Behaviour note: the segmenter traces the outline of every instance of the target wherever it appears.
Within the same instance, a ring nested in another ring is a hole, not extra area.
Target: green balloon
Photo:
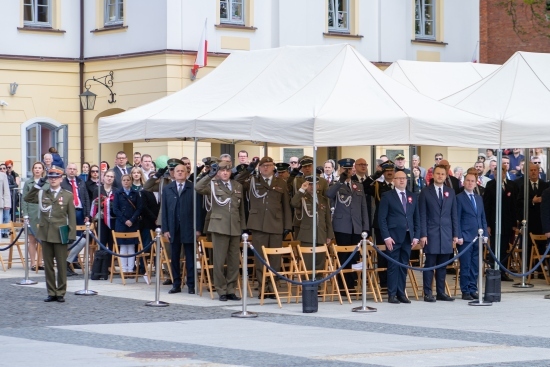
[[[160,155],[155,161],[155,163],[157,170],[163,168],[164,168],[167,166],[167,162],[169,159],[170,158],[166,155]]]

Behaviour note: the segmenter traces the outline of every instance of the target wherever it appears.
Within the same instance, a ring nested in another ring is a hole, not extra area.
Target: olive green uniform
[[[40,214],[36,238],[41,241],[44,261],[47,290],[49,296],[63,297],[66,293],[67,281],[67,262],[68,249],[67,244],[62,244],[59,230],[60,226],[69,225],[69,243],[74,242],[76,238],[76,219],[74,202],[72,193],[60,188],[57,196],[49,189],[38,189],[35,185],[25,196],[24,200],[29,203],[34,204],[38,204]],[[54,258],[57,265],[57,285],[55,275],[54,264]],[[40,203],[39,196],[39,191],[42,191],[42,197]]]

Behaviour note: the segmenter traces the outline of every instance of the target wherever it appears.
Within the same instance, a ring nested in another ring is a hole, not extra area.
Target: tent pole
[[[98,193],[97,199],[98,201],[98,212],[100,213],[98,217],[99,218],[97,222],[97,231],[98,239],[101,239],[101,224],[100,226],[101,218],[101,198],[100,200],[101,192],[101,187],[103,180],[101,169],[101,143],[99,143],[98,146],[98,152],[99,180],[98,189],[97,187]],[[92,221],[93,223],[93,219],[92,217]],[[98,246],[98,250],[100,249]]]
[[[376,147],[377,146],[373,145],[371,147],[371,170],[370,174],[374,174],[374,173],[376,170]]]
[[[316,244],[317,238],[316,240],[317,234],[317,175],[316,171],[317,163],[317,147],[313,145],[313,174],[312,172],[313,178],[313,207],[312,214],[313,212],[312,239],[313,245],[312,262],[312,280],[315,281],[316,261]]]
[[[267,157],[268,155],[268,144],[266,141],[263,146],[264,152],[264,157]]]
[[[502,184],[503,180],[502,173],[502,149],[497,149],[497,161],[496,178],[495,176],[496,184],[496,209],[495,207],[496,217],[495,228],[493,229],[495,238],[495,254],[497,259],[500,260],[501,229],[501,211],[502,189]],[[499,265],[495,260],[495,270],[499,270]]]
[[[195,283],[195,294],[199,294],[198,284],[197,279],[197,231],[198,230],[196,226],[197,220],[196,216],[197,214],[197,197],[195,192],[193,198],[193,223],[194,249],[193,262],[194,266],[193,267]],[[196,188],[197,176],[197,150],[198,140],[195,136],[194,141],[194,163],[195,171],[193,177],[193,187]]]
[[[409,178],[409,189],[412,193],[414,190],[414,175],[412,171],[412,159],[414,146],[410,145],[409,146],[409,171],[410,169]]]

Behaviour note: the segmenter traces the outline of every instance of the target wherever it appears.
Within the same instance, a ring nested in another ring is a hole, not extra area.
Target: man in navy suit
[[[487,242],[487,225],[482,198],[474,191],[477,184],[477,178],[475,174],[467,174],[464,180],[464,191],[456,196],[457,209],[457,213],[460,229],[457,250],[461,253],[460,262],[460,286],[463,300],[469,300],[478,299],[477,286],[477,279],[479,271],[479,253],[478,244],[475,244],[466,251],[466,247],[473,241],[478,234],[479,229],[483,229],[484,241]]]
[[[195,294],[195,276],[194,267],[195,263],[194,252],[195,243],[193,233],[193,195],[196,195],[192,182],[186,180],[188,173],[185,165],[177,165],[174,170],[175,181],[173,181],[163,188],[162,193],[162,231],[166,239],[170,240],[171,254],[171,266],[173,278],[173,287],[169,290],[169,294],[181,292],[181,282],[180,257],[182,245],[184,249],[187,274],[186,282],[189,294]],[[196,235],[199,236],[202,227],[200,211],[200,205],[197,206],[196,218],[197,222],[196,226],[197,230]],[[197,197],[197,203],[200,204],[200,200]]]
[[[407,174],[403,171],[396,171],[393,182],[395,189],[385,192],[382,196],[378,210],[378,220],[380,231],[390,257],[402,264],[408,264],[412,247],[419,242],[420,222],[416,195],[406,189],[407,183]],[[405,286],[407,269],[388,260],[388,302],[396,304],[403,303],[411,303],[405,294]]]
[[[542,194],[542,198],[540,210],[542,226],[542,230],[548,239],[550,239],[550,188],[547,188]]]
[[[420,242],[423,247],[426,256],[425,267],[430,267],[441,264],[450,259],[453,252],[453,244],[457,242],[459,233],[455,195],[454,190],[444,185],[448,173],[445,166],[435,166],[433,173],[433,184],[421,191],[419,198],[420,224]],[[433,298],[432,291],[433,271],[423,271],[424,302],[444,301],[453,301],[455,300],[445,293],[445,280],[446,270],[444,266],[435,270],[437,296]]]

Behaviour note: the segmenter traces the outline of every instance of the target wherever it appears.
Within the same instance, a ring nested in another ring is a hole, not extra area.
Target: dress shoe
[[[223,302],[227,301],[227,295],[220,295],[219,297],[219,301],[225,301]]]
[[[78,275],[77,273],[73,271],[69,266],[67,269],[67,276],[74,276]]]
[[[274,295],[266,295],[265,294],[264,299],[276,299],[276,296]],[[258,295],[258,299],[261,299],[261,295],[262,294]]]
[[[227,297],[228,300],[236,301],[240,301],[241,299],[241,297],[239,297],[234,294],[228,294]]]
[[[402,303],[410,304],[412,302],[405,296],[397,296],[397,300]]]
[[[57,296],[48,296],[45,300],[44,298],[44,302],[52,302],[57,301]]]
[[[427,302],[436,302],[436,300],[434,296],[432,295],[425,295],[424,297],[424,301]]]
[[[74,269],[82,269],[79,263],[77,262],[73,262],[75,263],[72,263]]]
[[[161,284],[166,285],[172,285],[173,283],[171,279],[169,278],[167,279]]]
[[[437,294],[436,299],[436,300],[445,301],[454,301],[454,298],[453,298],[448,295],[444,293],[442,294]]]
[[[509,277],[506,273],[502,272],[501,273],[501,281],[511,281],[509,282],[513,281],[513,279]]]
[[[42,270],[41,271],[45,270],[44,266],[40,266],[39,265],[38,270]]]
[[[396,296],[389,296],[388,299],[388,303],[395,304],[400,304],[400,301],[398,300]]]
[[[192,288],[188,288],[188,294],[195,294],[195,290],[194,287]]]
[[[462,297],[461,295],[462,300],[468,300],[470,301],[474,299],[471,294],[467,293],[462,293]]]
[[[168,293],[170,294],[179,293],[181,292],[181,288],[179,287],[174,287],[170,289]]]
[[[477,300],[479,299],[479,295],[476,291],[476,293],[472,293],[470,294],[473,299]]]
[[[57,302],[63,303],[64,302],[65,302],[64,296],[57,296]]]

